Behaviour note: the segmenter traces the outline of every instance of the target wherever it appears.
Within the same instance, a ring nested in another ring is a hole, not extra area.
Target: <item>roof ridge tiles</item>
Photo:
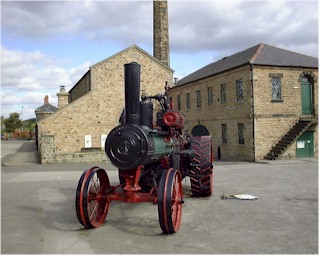
[[[254,63],[254,62],[262,50],[264,46],[264,45],[265,44],[261,43],[258,48],[256,52],[249,61],[249,63]]]

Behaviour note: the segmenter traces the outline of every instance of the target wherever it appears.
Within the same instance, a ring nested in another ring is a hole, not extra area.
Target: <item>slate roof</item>
[[[36,109],[35,108],[35,113],[53,113],[57,111],[58,109],[58,108],[48,103],[46,103],[40,107]]]
[[[214,75],[240,66],[250,64],[257,65],[276,66],[295,67],[299,67],[318,68],[318,58],[311,57],[272,46],[265,44],[259,44],[252,47],[232,55],[210,64],[194,72],[178,81],[175,86],[179,86],[193,82],[204,78],[209,77]]]

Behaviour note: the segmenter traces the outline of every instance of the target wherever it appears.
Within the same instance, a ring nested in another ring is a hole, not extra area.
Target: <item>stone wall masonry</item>
[[[90,91],[90,69],[78,82],[69,92],[69,102],[71,102],[79,98],[84,95]]]
[[[95,152],[89,152],[81,153],[83,152],[78,153],[68,154],[60,154],[56,155],[55,162],[56,163],[77,162],[75,163],[102,162],[108,162],[109,164],[109,160],[103,150]]]
[[[264,114],[271,114],[275,113],[282,114],[291,114],[299,116],[301,113],[301,83],[299,80],[300,76],[303,72],[310,71],[310,69],[297,68],[275,67],[267,67],[259,66],[254,68],[254,78],[255,84],[254,89],[255,115]],[[271,78],[272,74],[278,75],[282,75],[281,82],[281,89],[282,101],[278,102],[276,101],[272,101],[272,91]],[[318,83],[316,80],[314,88],[314,95],[317,97],[314,99],[316,110],[318,109]],[[317,77],[318,73],[317,69],[311,69],[312,73]]]
[[[55,146],[54,135],[44,135],[40,137],[39,142],[39,154],[40,162],[43,163],[54,163],[55,161]]]
[[[180,95],[181,99],[181,112],[185,114],[187,119],[186,126],[186,132],[191,133],[193,127],[200,124],[205,126],[208,130],[213,140],[213,149],[215,158],[218,158],[218,147],[220,147],[221,159],[244,160],[253,161],[252,123],[251,118],[251,91],[250,66],[248,65],[234,70],[185,85],[174,87],[170,90],[170,95],[175,103],[177,109],[177,96]],[[236,93],[236,81],[242,79],[243,89],[243,101],[237,102]],[[239,144],[238,129],[238,123],[244,123],[244,144]],[[227,128],[228,144],[222,144],[222,124],[227,124]],[[221,104],[220,84],[226,84],[226,103]],[[213,104],[208,106],[208,87],[213,87]],[[196,102],[196,91],[201,90],[201,107],[197,107]],[[190,109],[186,109],[186,93],[190,93]]]
[[[282,135],[292,126],[302,113],[301,98],[301,87],[300,76],[305,73],[313,74],[316,78],[319,75],[317,69],[312,69],[277,67],[261,67],[254,67],[254,93],[255,127],[255,141],[256,159],[263,159],[269,151],[273,145],[277,143]],[[272,85],[271,78],[272,74],[281,75],[281,101],[277,102],[272,100]],[[284,153],[281,157],[284,158],[296,158],[296,148],[294,142]],[[315,80],[314,87],[314,101],[316,112],[315,114],[318,115],[318,82]],[[315,135],[317,137],[317,129],[314,129]],[[316,145],[316,152],[318,149]]]
[[[269,151],[273,145],[277,143],[280,139],[283,134],[293,125],[297,117],[290,117],[292,118],[287,117],[271,118],[272,117],[266,118],[255,118],[255,145],[256,159],[263,159]],[[286,152],[286,154],[290,154],[292,156],[296,154],[292,152]]]
[[[37,113],[36,116],[36,122],[38,122],[43,119],[52,115],[54,113],[52,112],[48,112],[46,113]]]

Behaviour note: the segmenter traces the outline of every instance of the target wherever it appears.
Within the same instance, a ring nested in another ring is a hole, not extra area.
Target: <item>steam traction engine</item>
[[[107,215],[110,203],[114,200],[130,203],[151,202],[158,205],[158,213],[160,226],[164,234],[176,233],[180,226],[183,200],[182,179],[189,175],[191,184],[191,191],[193,196],[211,196],[213,189],[213,160],[211,136],[205,136],[189,137],[183,133],[185,118],[183,114],[174,110],[168,96],[168,86],[165,87],[165,94],[160,94],[153,96],[142,95],[140,100],[140,65],[134,62],[125,65],[125,108],[120,118],[121,124],[110,131],[105,143],[105,151],[111,162],[118,170],[120,185],[111,187],[106,171],[98,167],[93,167],[83,173],[79,181],[76,194],[76,211],[79,222],[86,228],[97,228],[103,224]],[[153,105],[155,101],[159,102],[161,110],[157,112],[155,125],[153,121]]]

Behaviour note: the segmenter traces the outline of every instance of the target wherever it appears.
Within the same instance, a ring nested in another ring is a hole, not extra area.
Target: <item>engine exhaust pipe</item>
[[[125,114],[126,112],[125,122],[128,124],[133,124],[140,125],[140,75],[141,65],[140,65],[136,62],[132,62],[124,65],[125,79]]]

